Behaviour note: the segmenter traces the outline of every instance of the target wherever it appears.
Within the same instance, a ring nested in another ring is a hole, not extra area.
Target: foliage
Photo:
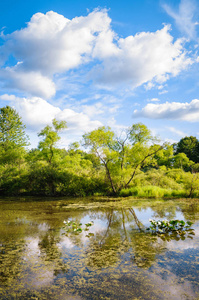
[[[184,222],[186,221],[176,219],[168,221],[169,220],[149,220],[151,224],[151,225],[147,230],[153,234],[158,235],[164,235],[164,237],[168,240],[172,238],[176,239],[180,239],[180,237],[183,241],[185,238],[185,236],[187,233],[189,238],[190,236],[191,235],[195,235],[194,230],[195,229],[190,228],[193,223],[190,221]]]
[[[196,163],[199,163],[199,142],[197,138],[192,136],[183,138],[177,143],[176,148],[176,154],[181,153],[185,153],[187,157],[191,160]]]
[[[149,129],[142,123],[135,124],[123,131],[118,135],[109,127],[102,127],[84,134],[81,146],[76,142],[71,144],[67,150],[58,148],[58,143],[61,138],[59,133],[67,127],[65,121],[52,120],[52,125],[45,126],[38,135],[41,139],[37,148],[27,151],[28,139],[25,132],[25,126],[18,114],[13,108],[7,106],[0,109],[0,193],[6,195],[16,195],[20,194],[54,196],[81,196],[100,195],[131,196],[148,198],[175,197],[199,197],[199,163],[197,163],[198,149],[198,140],[193,137],[186,137],[175,145],[166,144],[160,145],[155,137],[153,137]],[[82,146],[89,150],[83,150]]]
[[[159,168],[161,166],[171,167],[171,160],[173,157],[173,146],[169,144],[166,143],[162,149],[156,153],[154,159],[155,157],[155,162],[157,167]]]
[[[186,171],[190,171],[192,166],[194,165],[194,162],[190,160],[189,159],[185,153],[179,153],[177,154],[170,159],[171,165],[172,166],[175,168],[180,168]]]
[[[7,106],[0,109],[0,164],[13,163],[11,164],[21,163],[26,153],[25,148],[28,144],[28,138],[25,132],[25,126],[22,122],[21,118],[18,114],[15,109],[14,109],[9,106]]]
[[[118,194],[121,189],[128,187],[134,178],[138,170],[141,169],[150,164],[155,154],[163,148],[158,145],[148,146],[147,142],[153,142],[154,140],[150,132],[146,126],[140,123],[135,124],[123,133],[123,136],[117,137],[114,133],[109,127],[101,127],[83,136],[84,140],[84,145],[90,148],[91,153],[95,154],[100,160],[104,168],[106,173],[106,177],[111,187],[113,194]]]
[[[25,163],[24,163],[19,166],[14,166],[11,164],[1,165],[0,168],[0,192],[1,194],[12,195],[16,195],[24,193],[26,190],[27,185],[28,171],[27,167]]]
[[[188,172],[187,172],[184,177],[184,186],[187,192],[187,196],[190,198],[197,197],[199,196],[199,174],[192,174]]]
[[[1,143],[3,147],[7,147],[10,144],[14,146],[27,146],[28,144],[28,139],[25,133],[25,125],[23,124],[21,119],[15,109],[14,109],[9,106],[7,106],[0,109],[0,143]]]
[[[89,232],[88,232],[90,227],[95,223],[93,221],[86,223],[85,224],[85,228],[82,229],[82,223],[76,222],[72,220],[67,220],[69,221],[63,221],[64,225],[63,229],[66,231],[62,234],[68,236],[70,236],[72,234],[77,234],[75,235],[82,233],[82,231],[86,231],[87,232],[86,237],[90,237],[95,235],[94,234]]]
[[[38,134],[39,137],[43,137],[43,140],[39,142],[39,146],[38,147],[42,152],[42,154],[44,157],[48,162],[50,165],[53,161],[53,158],[55,161],[55,148],[56,144],[60,139],[60,135],[59,137],[58,132],[62,130],[67,128],[66,122],[64,121],[58,121],[55,119],[54,118],[52,122],[53,126],[54,127],[52,127],[48,125]]]

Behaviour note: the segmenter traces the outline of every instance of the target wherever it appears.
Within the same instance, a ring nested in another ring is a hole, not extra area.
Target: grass
[[[172,197],[176,198],[187,197],[187,193],[185,189],[178,190],[166,188],[162,188],[157,186],[145,186],[141,187],[137,186],[139,187],[132,187],[128,189],[123,189],[121,190],[119,195],[122,197],[126,197],[133,196],[141,198],[168,198]]]

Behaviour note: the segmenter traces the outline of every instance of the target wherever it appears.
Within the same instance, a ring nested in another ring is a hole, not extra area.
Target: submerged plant
[[[68,234],[78,234],[83,232],[81,231],[89,231],[89,228],[95,223],[92,221],[85,224],[85,228],[82,229],[82,225],[84,224],[76,222],[71,220],[72,221],[68,220],[70,221],[63,221],[63,222],[65,226],[62,228],[64,228],[66,233],[64,234],[68,236]],[[89,233],[85,236],[88,237],[95,235],[93,233]]]
[[[169,220],[154,220],[150,219],[149,222],[150,220],[151,225],[147,230],[153,234],[160,235],[163,240],[165,236],[165,239],[169,240],[172,238],[177,239],[175,240],[181,239],[185,239],[185,235],[188,234],[187,238],[192,238],[191,234],[192,235],[195,235],[194,231],[195,230],[191,228],[191,225],[194,223],[190,221],[184,222],[186,221],[176,219],[168,221]]]

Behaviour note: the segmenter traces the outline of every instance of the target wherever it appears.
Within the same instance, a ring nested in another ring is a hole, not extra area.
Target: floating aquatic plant
[[[195,230],[191,228],[191,225],[194,223],[190,221],[184,222],[186,221],[176,219],[172,220],[157,220],[149,219],[149,220],[151,224],[149,228],[146,229],[151,232],[153,234],[164,235],[168,237],[172,237],[176,238],[177,236],[181,236],[181,239],[184,239],[186,234],[188,234],[188,238],[193,238],[189,235],[195,235],[194,231]]]
[[[72,221],[68,220],[70,221],[63,221],[63,222],[65,226],[63,228],[65,229],[65,233],[62,233],[66,235],[73,233],[74,234],[78,234],[82,232],[83,231],[89,231],[89,228],[95,223],[92,221],[85,224],[85,228],[82,229],[82,225],[84,224],[76,222],[71,220]],[[90,237],[94,235],[93,233],[89,233],[86,236],[86,237]]]

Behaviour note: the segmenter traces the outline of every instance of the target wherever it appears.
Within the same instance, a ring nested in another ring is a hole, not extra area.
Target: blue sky
[[[38,142],[37,133],[54,118],[67,121],[68,128],[62,135],[62,142],[61,147],[66,147],[72,142],[80,139],[82,134],[103,125],[107,125],[119,133],[123,129],[135,123],[142,122],[164,141],[177,142],[183,137],[192,135],[199,138],[198,122],[199,118],[199,56],[198,52],[199,36],[199,2],[193,0],[159,1],[155,0],[121,1],[39,0],[20,1],[8,0],[1,3],[0,16],[1,37],[0,42],[0,100],[1,106],[10,105],[15,108],[22,117],[31,140],[31,146],[36,147]]]

